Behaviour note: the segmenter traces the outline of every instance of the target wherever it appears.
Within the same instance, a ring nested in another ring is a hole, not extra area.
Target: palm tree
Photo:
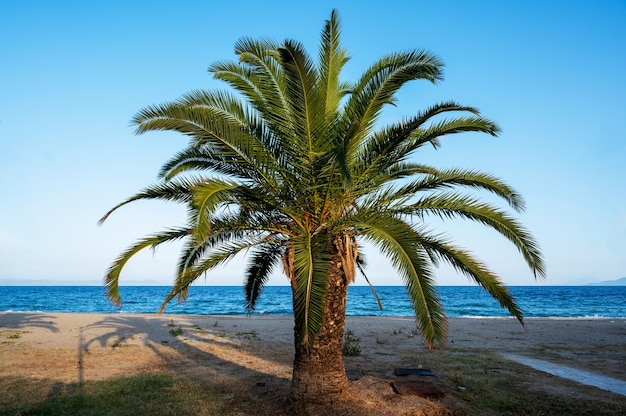
[[[441,136],[470,131],[498,135],[498,125],[480,115],[477,109],[445,101],[391,125],[381,127],[379,119],[384,106],[394,103],[396,92],[409,81],[422,79],[434,83],[442,79],[442,62],[430,52],[417,50],[387,55],[369,67],[356,84],[340,81],[340,73],[349,56],[340,44],[339,15],[334,11],[323,27],[317,63],[297,41],[289,40],[279,44],[269,40],[240,39],[234,48],[240,60],[217,62],[209,68],[214,77],[229,84],[239,95],[224,91],[193,91],[172,102],[146,107],[132,119],[138,133],[159,130],[175,131],[190,137],[189,145],[162,166],[160,181],[115,206],[102,219],[125,204],[142,198],[181,202],[188,208],[188,222],[180,228],[167,229],[142,239],[122,253],[111,265],[104,280],[109,299],[118,305],[121,301],[118,288],[120,273],[127,261],[142,249],[184,239],[173,285],[160,310],[175,297],[185,301],[190,283],[243,251],[250,251],[245,273],[246,308],[252,312],[272,271],[281,264],[293,292],[295,354],[291,394],[294,399],[325,401],[344,393],[348,386],[341,352],[348,286],[363,267],[362,244],[371,243],[387,257],[403,280],[417,318],[417,324],[429,346],[442,346],[446,335],[446,317],[436,290],[434,267],[445,262],[477,283],[523,324],[521,311],[499,278],[471,254],[427,227],[428,217],[471,219],[494,229],[515,245],[536,277],[544,276],[544,265],[538,246],[529,233],[507,211],[472,196],[472,190],[486,190],[503,199],[516,212],[524,209],[522,197],[500,179],[488,174],[468,169],[440,169],[417,162],[414,153],[425,144],[439,147]]]

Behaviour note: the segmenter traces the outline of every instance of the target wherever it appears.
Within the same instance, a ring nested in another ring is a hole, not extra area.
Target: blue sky
[[[504,131],[499,138],[468,134],[446,138],[440,150],[420,152],[415,156],[437,166],[477,168],[504,178],[524,195],[528,209],[519,217],[539,241],[547,261],[548,279],[538,284],[564,284],[626,277],[626,133],[622,125],[626,111],[626,1],[428,2],[286,2],[219,2],[189,0],[132,2],[4,1],[0,15],[0,284],[29,282],[99,284],[110,262],[132,242],[144,235],[185,220],[185,208],[153,202],[140,202],[120,210],[99,228],[96,221],[111,207],[154,181],[160,165],[186,144],[186,138],[165,132],[135,136],[128,120],[142,107],[173,99],[192,89],[226,87],[210,78],[206,68],[217,60],[234,59],[233,44],[242,36],[298,39],[315,55],[320,32],[333,7],[338,8],[343,24],[343,42],[351,57],[343,78],[354,80],[378,57],[390,52],[418,48],[434,51],[446,64],[444,81],[438,85],[412,83],[399,95],[399,106],[384,114],[390,121],[450,98],[481,109],[482,114],[498,122]],[[474,225],[454,222],[442,226],[458,243],[470,248],[510,285],[534,285],[535,280],[511,245],[493,232]],[[121,283],[169,284],[172,280],[178,246],[171,246],[137,256],[123,272]],[[375,285],[402,284],[383,258],[369,250],[368,275]],[[205,283],[241,285],[243,259],[209,275]],[[438,271],[439,284],[467,284],[467,279],[443,268]],[[288,283],[278,274],[271,284]]]

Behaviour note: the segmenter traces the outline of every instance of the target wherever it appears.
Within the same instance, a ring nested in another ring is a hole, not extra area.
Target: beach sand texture
[[[257,384],[280,395],[288,391],[293,355],[293,323],[291,317],[263,316],[139,315],[54,313],[0,313],[0,377],[16,376],[54,380],[63,383],[77,383],[160,369],[176,369],[207,374],[224,383],[235,383],[251,379],[262,380]],[[528,319],[524,328],[513,318],[492,319],[452,318],[449,322],[447,352],[461,354],[473,351],[539,360],[611,378],[626,383],[626,319]],[[391,378],[394,368],[429,367],[429,353],[416,329],[414,320],[409,317],[347,317],[346,328],[359,338],[360,356],[345,358],[346,370],[356,386],[367,390],[366,384]],[[613,400],[623,400],[626,410],[626,397],[617,392],[609,393],[590,387],[589,393],[595,396],[606,394]],[[549,388],[554,375],[539,372],[537,383]]]

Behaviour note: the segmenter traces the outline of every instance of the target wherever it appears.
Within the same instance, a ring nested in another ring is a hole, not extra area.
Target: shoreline
[[[150,340],[168,333],[168,325],[172,323],[191,333],[201,328],[208,330],[219,327],[234,330],[239,327],[259,333],[259,338],[274,342],[291,342],[294,317],[287,315],[222,315],[129,313],[17,312],[0,312],[0,338],[7,331],[16,330],[23,331],[25,336],[18,338],[19,344],[40,344],[45,340],[49,343],[63,343],[56,338],[75,336],[80,328],[99,337],[114,329],[129,333],[144,334],[143,339]],[[483,344],[485,348],[497,348],[507,350],[518,350],[541,345],[545,348],[555,348],[559,346],[579,346],[583,348],[612,345],[626,347],[626,318],[525,318],[523,327],[514,317],[448,317],[448,344],[465,345]],[[387,337],[401,332],[420,339],[413,316],[346,316],[346,328],[367,339],[371,337]],[[417,342],[416,348],[424,347]]]
[[[53,311],[31,310],[22,311],[20,310],[0,310],[0,315],[5,314],[35,314],[48,315],[67,314],[84,315],[139,316],[150,316],[157,317],[162,316],[183,317],[221,317],[266,318],[270,319],[275,318],[293,318],[292,314],[257,313],[249,314],[243,313],[219,314],[211,313],[207,314],[195,313],[189,313],[167,312],[160,314],[156,312],[131,312],[123,311],[117,312]],[[595,315],[591,316],[524,316],[524,322],[536,320],[612,320],[626,320],[626,316],[602,316]],[[462,316],[448,316],[447,320],[458,319],[493,320],[513,320],[518,321],[513,316],[507,315],[464,315]],[[346,315],[346,318],[359,318],[392,319],[396,318],[407,319],[413,319],[415,315]]]

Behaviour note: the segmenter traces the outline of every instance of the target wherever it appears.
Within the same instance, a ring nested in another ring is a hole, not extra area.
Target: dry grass
[[[549,376],[483,351],[450,349],[414,356],[408,352],[406,359],[422,362],[436,372],[435,382],[446,391],[446,397],[438,402],[415,398],[401,397],[393,393],[389,383],[393,376],[371,369],[361,369],[362,378],[352,383],[351,395],[346,401],[332,404],[332,413],[326,408],[310,407],[306,410],[295,408],[288,403],[289,379],[282,377],[274,377],[252,372],[241,372],[232,378],[235,368],[222,363],[222,375],[212,362],[201,359],[171,363],[161,368],[137,368],[132,375],[114,376],[100,380],[64,383],[38,374],[29,376],[7,376],[0,378],[0,391],[4,392],[0,401],[0,415],[139,415],[245,415],[316,414],[355,415],[555,415],[625,415],[626,398],[573,382]],[[351,357],[347,357],[346,361],[349,369]],[[110,356],[119,360],[122,355]],[[113,360],[107,365],[116,365]]]

